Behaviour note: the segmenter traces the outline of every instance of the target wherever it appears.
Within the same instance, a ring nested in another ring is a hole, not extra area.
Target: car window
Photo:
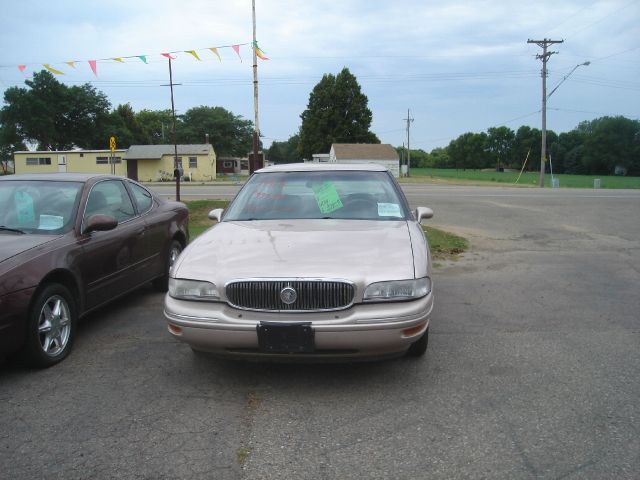
[[[86,206],[84,216],[85,219],[92,215],[101,214],[112,216],[121,223],[134,217],[135,213],[131,199],[128,194],[124,185],[121,180],[107,180],[98,183],[93,187],[89,195]]]
[[[140,213],[144,213],[150,209],[153,203],[153,199],[150,192],[144,188],[136,184],[129,182],[129,186],[132,192],[139,211]]]
[[[369,171],[322,171],[318,172],[265,172],[253,175],[240,192],[226,213],[225,220],[293,219],[325,219],[382,220],[403,220],[407,218],[406,203],[387,172]]]
[[[15,181],[0,181],[0,225],[6,229],[15,229],[28,233],[43,234],[67,232],[73,226],[78,199],[82,184],[78,182],[69,182],[34,180]]]

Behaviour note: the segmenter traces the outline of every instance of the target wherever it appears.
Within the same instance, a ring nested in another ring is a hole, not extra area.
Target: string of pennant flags
[[[201,54],[197,52],[211,52],[222,63],[222,58],[220,54],[221,49],[231,48],[242,63],[241,47],[247,46],[256,53],[256,56],[262,60],[269,60],[264,51],[259,48],[258,43],[256,41],[248,43],[243,43],[198,49],[165,52],[157,54],[172,60],[176,59],[181,54],[188,54],[197,61],[202,61]],[[137,59],[148,65],[148,55],[141,55],[118,56],[100,59],[94,59],[86,60],[95,76],[98,77],[97,62],[127,63],[126,60],[131,59]],[[48,71],[56,75],[65,75],[65,72],[55,67],[59,64],[43,63],[42,66]],[[86,62],[79,60],[72,60],[58,63],[67,65],[70,69],[76,69],[76,65]],[[24,73],[27,68],[28,64],[20,64],[16,66],[20,72]]]

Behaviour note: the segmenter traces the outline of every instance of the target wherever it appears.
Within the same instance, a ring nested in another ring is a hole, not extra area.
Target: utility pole
[[[534,43],[543,49],[543,53],[536,55],[536,59],[542,60],[542,69],[541,73],[542,79],[542,117],[541,134],[542,138],[541,143],[541,159],[539,183],[539,187],[544,187],[544,180],[546,156],[546,110],[547,96],[546,89],[547,65],[548,57],[559,52],[551,52],[547,51],[548,46],[550,45],[564,42],[564,40],[551,40],[546,38],[542,40],[533,40],[529,39],[526,43]]]
[[[170,56],[168,58],[169,64],[170,90],[171,94],[172,116],[172,138],[174,145],[174,174],[176,178],[176,201],[180,201],[180,177],[182,169],[178,162],[177,148],[176,129],[175,106],[174,101],[173,88],[174,84],[172,80],[172,60]]]
[[[172,58],[169,53],[165,55],[168,59],[169,67],[169,74],[170,84],[161,86],[170,86],[172,114],[172,138],[174,146],[174,175],[176,178],[176,200],[180,202],[180,178],[182,171],[182,166],[178,162],[177,150],[176,127],[175,106],[174,102],[173,87],[175,85],[182,85],[180,84],[174,84],[172,80]],[[163,138],[164,136],[164,124],[162,124],[163,130]]]
[[[407,118],[405,119],[407,124],[406,128],[407,130],[407,171],[406,176],[409,176],[410,164],[410,125],[414,120],[414,119],[410,117],[410,111],[408,108],[407,113]]]
[[[253,162],[249,161],[249,173],[252,174],[258,162],[259,140],[259,134],[260,132],[259,127],[258,104],[258,88],[257,65],[257,55],[256,48],[257,44],[256,35],[256,23],[255,4],[255,0],[252,0],[252,10],[253,32],[253,73],[254,107],[254,121],[253,144]]]

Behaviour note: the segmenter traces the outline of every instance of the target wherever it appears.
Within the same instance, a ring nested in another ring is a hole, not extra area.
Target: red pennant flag
[[[18,65],[18,68],[20,72],[24,73],[25,68],[26,70],[26,65]]]
[[[89,60],[88,62],[95,76],[97,77],[97,67],[96,60]]]
[[[161,55],[169,59],[174,59],[178,57],[175,56],[171,56],[171,54],[169,53],[161,53]]]
[[[241,63],[242,61],[242,59],[240,53],[240,45],[232,45],[233,50],[235,51],[240,59]]]

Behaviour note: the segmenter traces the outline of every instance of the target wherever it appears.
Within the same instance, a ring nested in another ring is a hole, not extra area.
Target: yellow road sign
[[[113,136],[111,136],[109,141],[110,149],[112,153],[115,151],[116,147],[116,138]]]

